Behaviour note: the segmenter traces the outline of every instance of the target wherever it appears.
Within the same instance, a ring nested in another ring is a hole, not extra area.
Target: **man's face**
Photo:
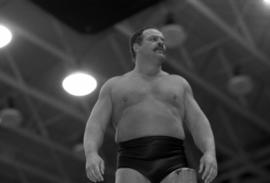
[[[141,45],[139,45],[137,54],[149,55],[160,58],[165,58],[165,54],[166,48],[164,41],[164,37],[162,33],[159,31],[155,29],[146,29],[143,33],[143,39]]]

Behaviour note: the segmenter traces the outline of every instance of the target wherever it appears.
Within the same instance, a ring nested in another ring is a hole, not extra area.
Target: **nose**
[[[166,47],[165,44],[163,41],[159,41],[158,43],[158,47],[162,47],[165,51]]]
[[[164,42],[160,37],[158,40],[158,44],[164,44]]]

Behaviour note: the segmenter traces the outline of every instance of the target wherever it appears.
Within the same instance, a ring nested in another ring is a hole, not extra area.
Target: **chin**
[[[166,58],[166,55],[162,54],[163,55],[158,55],[158,58],[162,60],[163,62]]]

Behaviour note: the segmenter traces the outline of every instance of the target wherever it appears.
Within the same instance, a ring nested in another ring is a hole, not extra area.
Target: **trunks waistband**
[[[147,158],[153,159],[165,157],[168,157],[176,155],[183,155],[184,157],[184,149],[183,140],[178,138],[167,136],[144,136],[146,137],[141,137],[121,142],[118,143],[118,154],[123,157],[126,157],[138,159],[149,159]]]

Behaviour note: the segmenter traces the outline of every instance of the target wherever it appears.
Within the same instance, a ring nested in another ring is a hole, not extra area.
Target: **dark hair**
[[[136,54],[133,48],[133,47],[135,43],[140,44],[142,43],[143,39],[143,32],[148,29],[155,29],[159,30],[155,27],[146,27],[142,28],[137,31],[131,36],[130,41],[130,50],[132,58],[133,59],[137,58],[136,57]]]

